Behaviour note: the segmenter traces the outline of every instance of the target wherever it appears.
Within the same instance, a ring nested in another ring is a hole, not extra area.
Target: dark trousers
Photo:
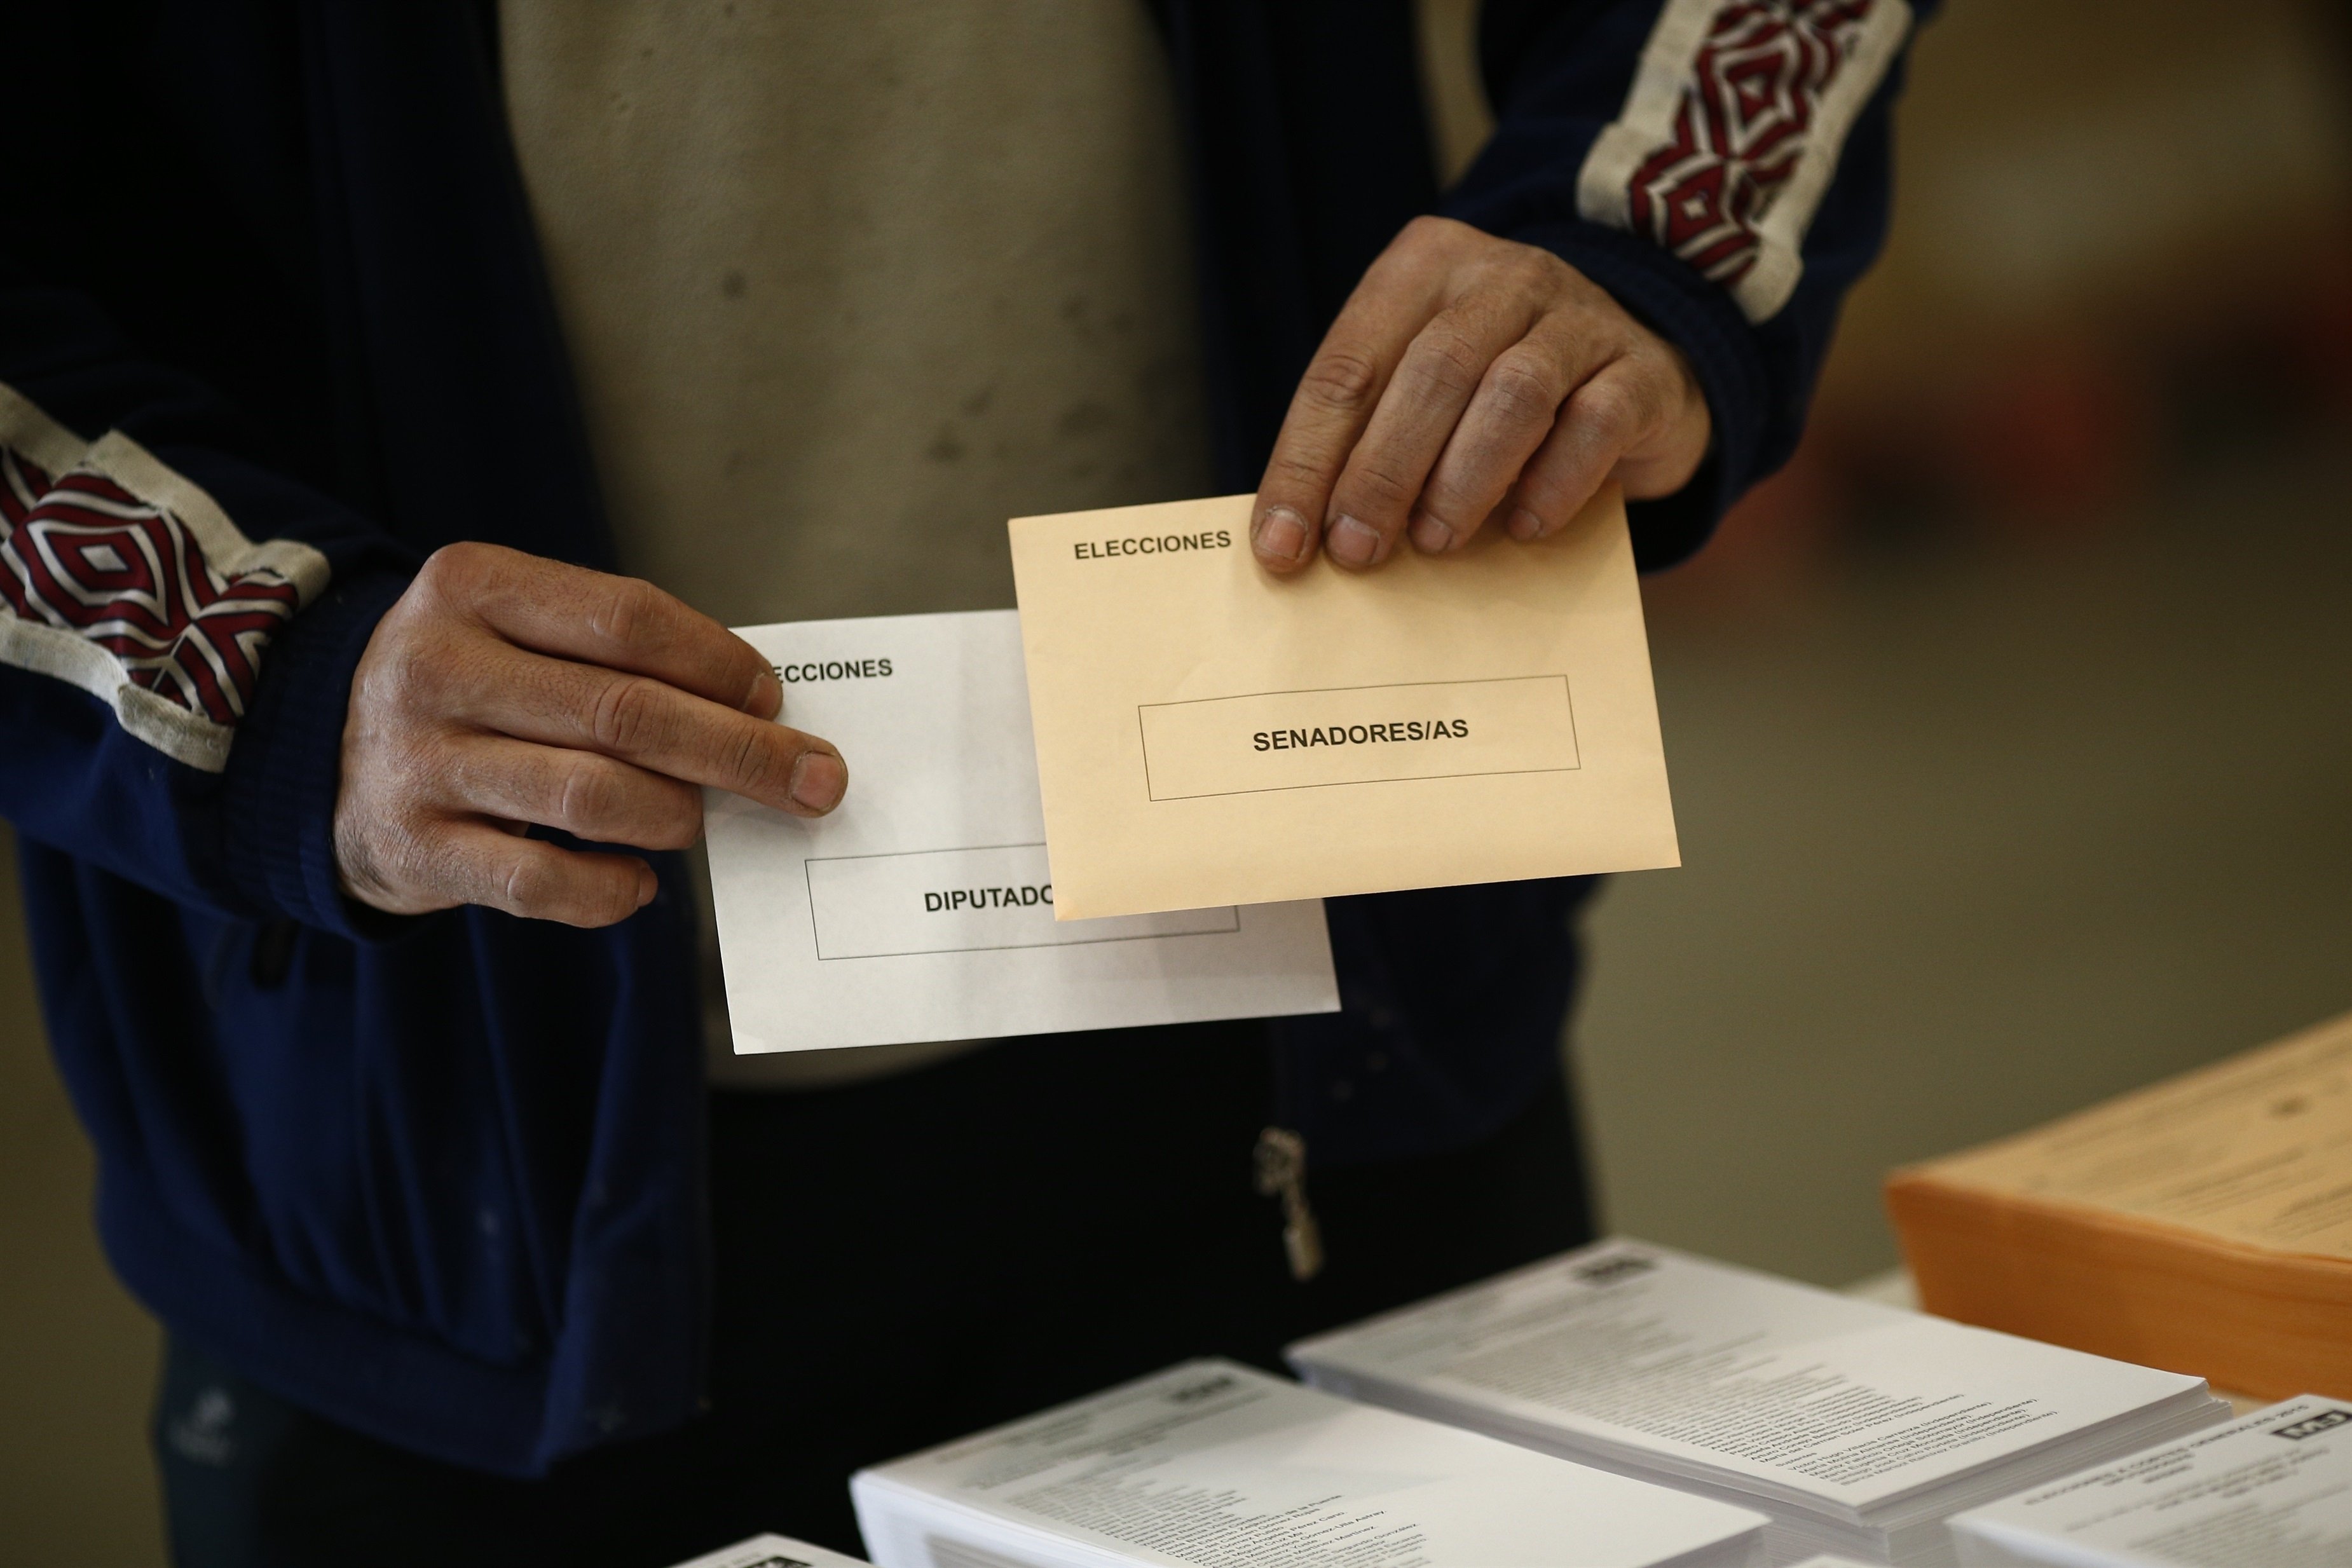
[[[1307,1191],[1324,1231],[1328,1267],[1305,1285],[1289,1275],[1277,1203],[1255,1192],[1251,1154],[1272,1103],[1265,1027],[1247,1022],[1021,1040],[898,1078],[820,1092],[713,1095],[711,1150],[715,1294],[708,1413],[679,1431],[587,1454],[530,1483],[493,1478],[411,1455],[286,1405],[179,1339],[170,1343],[154,1431],[175,1559],[184,1568],[560,1563],[655,1568],[768,1529],[856,1552],[846,1484],[851,1470],[1010,1419],[1192,1355],[1220,1354],[1274,1369],[1289,1340],[1490,1274],[1590,1239],[1589,1207],[1564,1087],[1555,1082],[1498,1134],[1469,1148],[1424,1158],[1330,1170],[1308,1169]]]

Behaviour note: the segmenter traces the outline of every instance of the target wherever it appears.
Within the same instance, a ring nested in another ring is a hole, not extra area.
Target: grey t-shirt
[[[624,566],[728,624],[1001,607],[1013,602],[1003,524],[1012,516],[1198,496],[1211,483],[1188,203],[1165,49],[1139,0],[698,0],[630,4],[501,0],[500,30],[509,113]],[[733,1058],[715,996],[713,1081],[732,1084],[839,1082],[933,1059],[936,1048]]]

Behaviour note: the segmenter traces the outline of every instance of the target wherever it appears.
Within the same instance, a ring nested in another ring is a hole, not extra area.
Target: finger
[[[845,766],[835,748],[822,739],[702,698],[652,678],[492,644],[461,689],[443,696],[439,709],[461,722],[541,745],[596,752],[688,783],[718,788],[796,815],[819,816],[837,806],[848,782]]]
[[[1534,294],[1515,287],[1483,291],[1433,318],[1409,345],[1332,491],[1324,546],[1334,560],[1349,567],[1373,567],[1388,557],[1403,530],[1429,474],[1494,361],[1532,327],[1539,303]]]
[[[446,789],[452,805],[489,816],[558,829],[590,842],[621,844],[649,850],[680,850],[695,842],[702,828],[701,795],[692,785],[595,752],[530,744],[498,736],[477,736],[454,743]]]
[[[1639,361],[1622,357],[1604,367],[1571,393],[1549,434],[1524,470],[1507,504],[1508,533],[1523,541],[1550,536],[1577,515],[1627,451],[1649,435],[1664,418],[1672,388]]]
[[[492,545],[467,543],[446,547],[428,560],[418,580],[421,589],[517,643],[541,653],[640,674],[761,718],[772,718],[782,708],[782,687],[763,656],[717,622],[643,580],[595,571]]]
[[[480,904],[522,917],[550,920],[582,928],[615,925],[651,901],[659,891],[656,877],[647,863],[632,856],[566,850],[481,822],[458,820],[445,824],[429,846],[433,865],[427,882],[449,903]]]
[[[1661,344],[1659,376],[1676,392],[1666,399],[1669,410],[1661,425],[1621,458],[1611,476],[1622,486],[1628,499],[1649,499],[1671,496],[1684,489],[1694,478],[1712,446],[1714,420],[1705,392],[1686,356],[1672,347]]]
[[[1547,315],[1525,339],[1494,359],[1432,470],[1407,525],[1414,547],[1431,554],[1466,545],[1496,510],[1555,427],[1565,399],[1618,349],[1605,320],[1572,308]]]
[[[1252,529],[1252,547],[1259,561],[1277,573],[1297,570],[1311,559],[1321,538],[1333,487],[1379,403],[1392,371],[1414,335],[1439,308],[1444,275],[1434,260],[1401,243],[1372,267],[1343,308],[1299,382],[1261,482]]]

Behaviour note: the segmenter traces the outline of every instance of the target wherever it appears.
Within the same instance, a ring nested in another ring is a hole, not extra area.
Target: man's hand
[[[1458,222],[1425,216],[1410,225],[1366,272],[1302,378],[1261,485],[1251,538],[1256,556],[1267,569],[1286,574],[1307,564],[1319,543],[1339,564],[1365,569],[1389,559],[1402,535],[1428,554],[1458,549],[1489,523],[1528,540],[1557,531],[1612,474],[1633,499],[1670,495],[1688,482],[1706,453],[1711,427],[1707,406],[1686,360],[1583,276],[1547,251],[1495,237]]]
[[[349,894],[384,912],[413,915],[468,903],[584,927],[611,925],[642,907],[657,891],[652,868],[635,857],[568,851],[524,835],[530,824],[557,829],[592,841],[664,851],[690,845],[702,830],[700,785],[712,785],[803,817],[830,811],[846,789],[846,767],[828,743],[774,724],[782,690],[761,654],[719,624],[649,585],[478,543],[440,549],[377,627],[356,671],[343,743],[334,832],[340,873]]]

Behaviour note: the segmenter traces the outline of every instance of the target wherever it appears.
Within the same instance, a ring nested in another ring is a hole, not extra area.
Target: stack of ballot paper
[[[883,1568],[1129,1568],[1133,1564],[1260,1565],[1268,1568],[1697,1568],[1764,1563],[1760,1515],[1557,1460],[1479,1436],[1344,1402],[1223,1361],[1193,1362],[1012,1425],[858,1474],[852,1495],[867,1548]]]
[[[2229,1408],[2194,1377],[2158,1372],[1922,1316],[1628,1240],[1597,1245],[1293,1347],[1290,1359],[1315,1385],[1468,1427],[1570,1458],[1765,1511],[1774,1520],[1767,1537],[1776,1564],[1823,1551],[1880,1563],[1948,1564],[1956,1561],[1946,1521],[1952,1513],[2226,1418]]]
[[[1953,1519],[1961,1563],[1974,1568],[2342,1568],[2352,1563],[2352,1408],[2330,1399],[2306,1396],[2261,1410],[2213,1431],[2145,1452]]]
[[[779,1535],[764,1534],[677,1565],[677,1568],[872,1568],[863,1561]]]
[[[2104,1354],[2200,1374],[2222,1387],[2269,1399],[2311,1389],[2352,1399],[2352,1014],[1994,1144],[1895,1173],[1885,1196],[1926,1308],[1949,1317]]]

